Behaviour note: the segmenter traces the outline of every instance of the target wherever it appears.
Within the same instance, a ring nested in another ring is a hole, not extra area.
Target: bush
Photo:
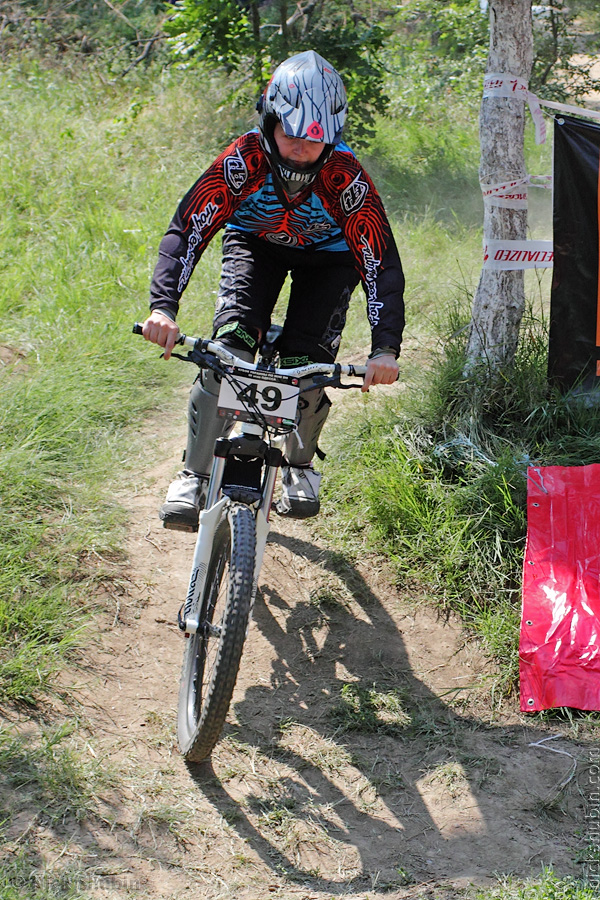
[[[527,465],[577,465],[600,461],[600,409],[574,404],[550,391],[546,382],[547,336],[545,321],[530,315],[524,320],[521,342],[514,366],[491,384],[488,377],[463,376],[466,333],[461,316],[454,316],[450,337],[418,386],[412,384],[412,402],[404,393],[400,400],[366,406],[337,432],[341,446],[327,481],[332,506],[345,522],[351,546],[366,545],[388,556],[401,587],[424,591],[444,608],[458,613],[469,630],[482,638],[488,651],[501,665],[506,688],[516,681],[522,564],[526,530]],[[358,491],[365,502],[355,503]]]

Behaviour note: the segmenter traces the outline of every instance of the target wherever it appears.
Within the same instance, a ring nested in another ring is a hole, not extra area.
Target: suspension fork
[[[181,628],[188,634],[196,633],[199,627],[199,619],[201,611],[200,599],[203,595],[214,541],[214,536],[224,508],[228,502],[228,498],[224,497],[209,508],[201,511],[200,516],[199,526],[190,576],[188,591],[184,605]]]
[[[200,625],[201,606],[200,601],[203,595],[214,541],[214,536],[228,498],[220,496],[220,492],[226,460],[226,443],[222,439],[216,441],[211,472],[209,480],[204,508],[200,513],[199,526],[186,599],[184,603],[183,614],[180,618],[180,628],[187,634],[193,634],[197,632]]]
[[[228,439],[221,439],[216,442],[212,468],[208,486],[205,507],[200,513],[198,534],[196,542],[187,596],[184,605],[181,627],[188,634],[196,633],[200,625],[199,619],[201,612],[200,598],[203,596],[216,529],[220,521],[224,507],[230,502],[228,498],[220,496],[229,443]],[[256,536],[252,604],[254,603],[259,575],[270,528],[269,520],[272,501],[278,472],[281,465],[282,453],[280,447],[271,447],[265,455],[265,469],[261,499],[255,514]]]

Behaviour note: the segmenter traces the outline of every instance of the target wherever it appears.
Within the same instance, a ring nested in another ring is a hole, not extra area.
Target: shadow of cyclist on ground
[[[417,879],[483,879],[497,872],[538,873],[543,862],[561,872],[572,871],[573,850],[564,848],[565,824],[578,813],[574,800],[564,805],[558,820],[544,806],[544,799],[564,774],[566,759],[527,746],[544,735],[536,726],[491,727],[472,711],[458,710],[453,682],[447,684],[451,706],[427,685],[408,655],[402,632],[415,626],[415,615],[389,590],[378,596],[341,554],[321,550],[308,542],[273,532],[254,614],[255,625],[248,641],[233,709],[239,726],[228,726],[213,756],[213,779],[206,783],[206,766],[195,775],[199,788],[270,868],[319,890],[355,893],[375,885],[390,890]],[[220,775],[227,767],[227,740],[244,750],[248,764],[242,773]],[[418,626],[424,641],[446,641],[444,627],[425,613]],[[456,649],[449,639],[441,654],[447,665]],[[264,678],[265,653],[270,653],[271,669],[268,684]],[[462,682],[474,680],[465,663]],[[260,663],[264,683],[257,678]]]

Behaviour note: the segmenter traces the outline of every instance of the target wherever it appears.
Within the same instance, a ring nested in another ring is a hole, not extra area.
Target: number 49
[[[239,400],[253,406],[258,406],[269,412],[273,412],[281,406],[282,400],[282,393],[279,388],[273,385],[269,385],[265,386],[260,389],[256,383],[252,383],[247,385],[244,389],[237,394]]]

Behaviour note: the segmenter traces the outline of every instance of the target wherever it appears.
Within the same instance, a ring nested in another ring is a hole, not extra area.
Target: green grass
[[[484,888],[473,891],[468,891],[468,900],[595,900],[598,895],[597,887],[574,878],[562,878],[554,874],[552,870],[545,869],[540,879],[530,879],[523,881],[513,878],[501,879],[498,885],[492,888]]]
[[[406,709],[406,699],[402,692],[396,688],[388,688],[375,684],[368,688],[355,683],[346,683],[341,686],[339,701],[330,711],[330,717],[335,726],[343,731],[353,731],[370,734],[399,734],[413,719]]]
[[[418,219],[425,213],[435,220],[458,228],[462,231],[467,227],[481,227],[482,203],[478,180],[478,166],[479,146],[477,132],[477,108],[469,109],[448,97],[443,104],[431,99],[425,109],[396,109],[393,104],[388,114],[380,123],[369,151],[369,162],[378,187],[385,197],[387,208],[394,216],[404,216],[408,210]],[[444,121],[444,128],[439,128],[440,121]]]
[[[426,369],[408,375],[407,389],[389,400],[356,406],[337,430],[335,451],[330,453],[325,483],[329,498],[326,510],[344,522],[344,530],[335,525],[336,534],[345,533],[347,547],[356,554],[363,545],[387,555],[401,587],[427,596],[433,602],[458,613],[469,630],[482,639],[490,655],[500,666],[500,684],[509,691],[517,679],[522,562],[526,531],[527,464],[577,465],[600,461],[600,410],[571,403],[548,389],[546,377],[547,332],[544,319],[529,313],[524,321],[515,367],[491,383],[484,372],[463,377],[466,318],[454,313],[438,353],[431,353]]]
[[[80,732],[80,722],[68,719],[61,724],[40,728],[29,726],[21,730],[5,727],[0,730],[0,785],[1,789],[0,828],[3,848],[0,861],[0,899],[7,900],[26,897],[30,900],[85,898],[90,894],[94,879],[69,854],[57,865],[48,865],[41,850],[30,840],[29,831],[35,832],[43,821],[46,842],[64,843],[64,822],[75,827],[97,809],[99,792],[106,790],[111,786],[111,775],[107,763],[96,758]],[[22,826],[18,833],[12,828],[10,839],[7,830],[15,816],[22,816]]]
[[[143,415],[171,385],[185,381],[183,367],[167,366],[140,340],[131,336],[131,322],[146,316],[149,281],[159,240],[180,195],[201,171],[213,152],[214,132],[204,133],[197,119],[210,102],[198,83],[192,89],[166,77],[129,84],[105,84],[87,72],[73,84],[66,73],[30,61],[6,67],[0,76],[0,199],[4,211],[0,231],[0,309],[3,319],[0,377],[0,489],[2,517],[0,560],[0,698],[32,702],[39,690],[52,685],[52,673],[76,642],[92,596],[91,582],[108,574],[98,563],[103,556],[120,553],[125,513],[111,498],[115,485],[124,483],[145,452],[136,434],[143,422]],[[185,304],[199,331],[207,329],[212,315],[216,252],[211,249]]]
[[[110,784],[110,776],[105,764],[101,765],[97,759],[88,752],[79,734],[79,721],[68,720],[59,725],[21,731],[5,727],[0,730],[0,763],[3,803],[27,806],[34,800],[39,814],[50,823],[62,822],[67,816],[81,821],[95,805],[96,792]]]

